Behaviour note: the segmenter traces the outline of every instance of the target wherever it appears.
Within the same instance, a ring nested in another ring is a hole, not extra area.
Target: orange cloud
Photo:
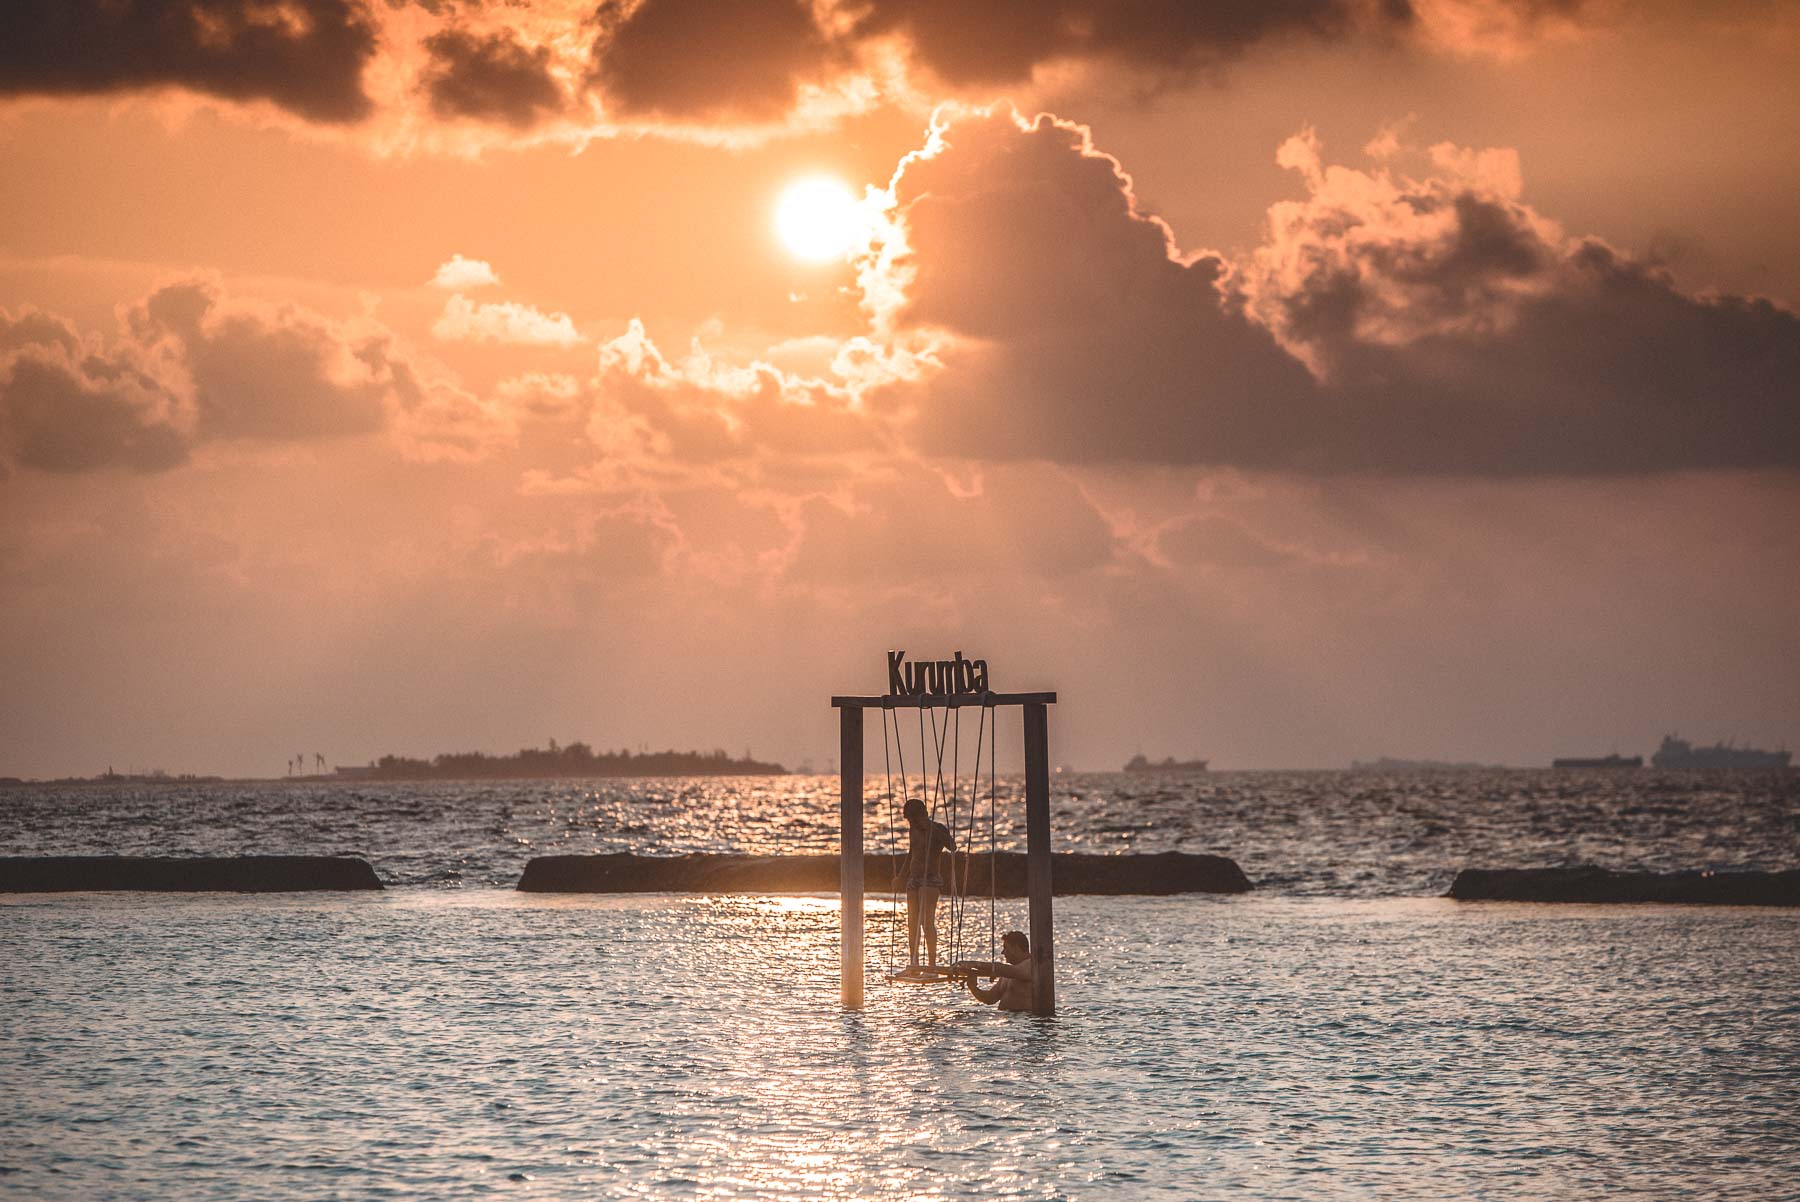
[[[376,19],[354,0],[172,0],[9,0],[0,50],[0,93],[63,95],[124,92],[174,86],[231,101],[268,101],[308,121],[335,123],[359,122],[373,110],[362,84],[362,73],[378,52]]]
[[[78,335],[70,323],[30,309],[13,316],[0,308],[0,443],[6,457],[19,465],[54,472],[75,472],[108,468],[158,472],[178,465],[187,459],[190,421],[174,394],[155,379],[129,353],[112,355]]]
[[[1123,72],[1136,82],[1186,84],[1244,56],[1301,43],[1400,46],[1419,52],[1516,56],[1538,45],[1671,16],[1716,24],[1780,18],[1779,7],[1746,0],[1694,10],[1650,0],[1294,0],[1279,4],[1199,4],[1178,0],[1053,0],[1023,5],[973,5],[950,0],[544,0],[514,3],[404,4],[357,0],[14,0],[0,59],[0,97],[179,92],[288,117],[298,126],[334,130],[385,151],[477,152],[484,147],[650,134],[731,144],[817,128],[882,104],[917,110],[944,99],[981,97],[1000,84],[1033,96],[1041,81],[1073,72]]]
[[[423,46],[432,59],[420,80],[436,115],[450,120],[467,119],[497,122],[515,129],[525,129],[562,110],[567,99],[551,71],[552,52],[549,46],[526,47],[512,30],[502,29],[482,35],[460,27],[449,27],[425,39]]]
[[[464,258],[459,252],[439,266],[431,281],[432,286],[452,291],[465,291],[483,287],[496,286],[501,282],[498,275],[487,261]]]
[[[426,367],[402,350],[392,332],[372,322],[340,323],[293,305],[274,306],[229,296],[214,280],[199,278],[165,285],[123,311],[124,335],[108,346],[55,317],[33,312],[0,316],[0,423],[11,458],[22,466],[65,472],[120,467],[149,472],[178,466],[200,443],[305,441],[389,432],[404,455],[426,459],[477,457],[512,435],[507,421],[440,371]]]
[[[529,304],[514,302],[476,303],[457,293],[449,298],[442,314],[432,328],[433,337],[447,341],[485,341],[529,345],[569,347],[583,341],[571,318],[565,313],[544,313]]]
[[[1288,141],[1279,157],[1307,180],[1308,198],[1272,207],[1269,241],[1240,265],[1212,252],[1182,253],[1167,225],[1141,209],[1130,178],[1077,124],[999,109],[945,110],[926,149],[905,160],[890,189],[902,250],[870,268],[892,295],[880,308],[895,337],[927,329],[943,337],[931,371],[873,394],[870,403],[901,416],[907,437],[929,453],[1074,462],[1161,461],[1322,472],[1545,474],[1800,465],[1800,317],[1765,300],[1683,295],[1666,275],[1596,241],[1570,239],[1523,202],[1516,153],[1431,147],[1419,178],[1327,165],[1310,135]]]

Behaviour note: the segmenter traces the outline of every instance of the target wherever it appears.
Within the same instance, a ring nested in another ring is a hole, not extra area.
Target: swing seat
[[[947,966],[932,966],[914,965],[885,975],[890,983],[930,985],[949,983],[959,983],[970,974]]]

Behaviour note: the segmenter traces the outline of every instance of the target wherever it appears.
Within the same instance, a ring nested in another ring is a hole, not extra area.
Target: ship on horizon
[[[1622,756],[1615,752],[1603,757],[1561,757],[1553,759],[1551,767],[1561,769],[1620,769],[1641,768],[1644,762],[1642,755]]]
[[[1473,762],[1456,762],[1425,759],[1413,759],[1382,756],[1372,761],[1352,760],[1349,771],[1360,773],[1470,772],[1504,771],[1506,766]]]
[[[1672,734],[1665,736],[1659,749],[1651,758],[1653,767],[1665,769],[1768,768],[1788,768],[1793,754],[1787,750],[1769,751],[1718,742],[1709,747],[1696,747],[1687,741]]]
[[[1127,773],[1203,773],[1208,771],[1208,759],[1199,759],[1178,761],[1170,756],[1159,762],[1149,761],[1142,753],[1135,755],[1124,765],[1122,770]]]

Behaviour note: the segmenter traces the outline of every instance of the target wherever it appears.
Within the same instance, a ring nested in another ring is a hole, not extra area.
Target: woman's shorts
[[[909,891],[925,888],[935,889],[941,891],[944,886],[944,881],[941,875],[937,873],[921,874],[916,873],[908,876],[906,886]]]

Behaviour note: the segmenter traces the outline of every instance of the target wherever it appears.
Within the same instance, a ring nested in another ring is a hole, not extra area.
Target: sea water
[[[0,1193],[46,1199],[446,1197],[495,1194],[525,1198],[1552,1198],[1622,1196],[1782,1199],[1800,1194],[1800,912],[1766,909],[1459,904],[1430,896],[1459,861],[1792,866],[1797,814],[1791,778],[1597,782],[1590,795],[1547,773],[1494,776],[1489,784],[1273,774],[1258,784],[1092,778],[1059,799],[1061,846],[1148,850],[1161,842],[1236,855],[1262,887],[1247,897],[1058,898],[1058,1016],[1003,1015],[950,988],[885,984],[899,935],[886,898],[870,899],[869,1005],[852,1014],[837,1005],[837,911],[834,897],[538,896],[505,889],[511,866],[539,850],[822,847],[832,798],[804,779],[498,785],[26,791],[0,795],[5,851],[363,851],[398,886],[376,895],[25,895],[0,899]],[[965,950],[1024,920],[1020,903],[966,913]]]
[[[1230,855],[1263,890],[1292,895],[1381,897],[1441,895],[1459,868],[1587,863],[1654,870],[1800,867],[1800,772],[1510,771],[1397,774],[1346,772],[1222,772],[1193,776],[1062,774],[1052,779],[1053,843],[1058,850],[1121,854],[1175,850]],[[0,788],[0,855],[310,853],[363,855],[388,884],[425,887],[513,886],[531,855],[603,852],[836,853],[838,836],[838,781],[822,776],[487,782],[130,784]],[[1023,849],[1021,779],[1003,774],[991,798],[985,781],[974,799],[965,773],[937,806],[966,848]],[[866,850],[904,846],[899,780],[872,774],[865,786]]]

